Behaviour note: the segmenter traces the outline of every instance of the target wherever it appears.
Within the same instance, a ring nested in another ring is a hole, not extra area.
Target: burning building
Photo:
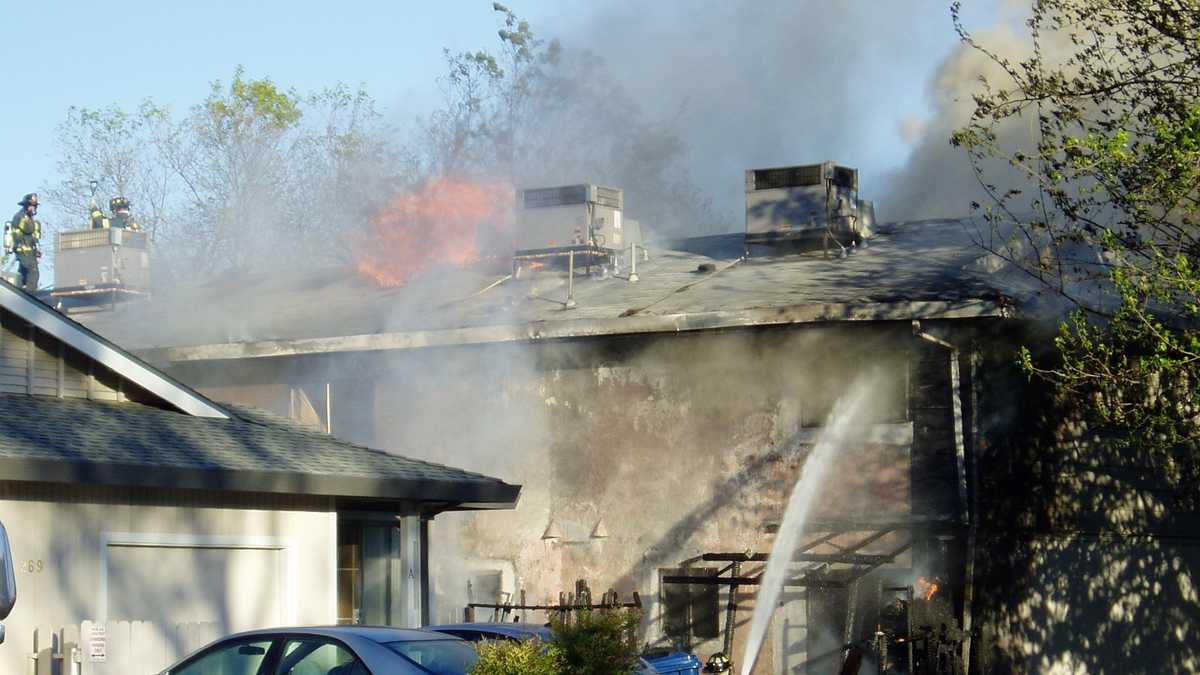
[[[1086,559],[1087,551],[1056,530],[1006,529],[1002,508],[980,505],[1024,480],[1000,449],[1019,433],[1022,386],[1010,363],[1025,327],[999,280],[958,220],[873,224],[873,208],[857,196],[857,177],[817,164],[828,183],[779,186],[783,203],[818,203],[801,222],[762,224],[766,194],[747,198],[747,232],[633,246],[605,246],[614,263],[607,274],[588,274],[583,266],[529,265],[525,274],[492,264],[433,266],[393,287],[341,269],[231,280],[84,317],[91,328],[138,352],[207,395],[273,410],[373,447],[422,448],[425,457],[499,475],[526,486],[516,512],[442,517],[431,535],[431,621],[461,618],[464,604],[551,603],[579,580],[626,597],[637,592],[646,608],[645,642],[710,653],[727,648],[740,663],[756,586],[792,487],[839,399],[857,377],[871,376],[873,397],[858,422],[859,436],[836,453],[817,495],[756,672],[836,672],[847,658],[886,659],[903,668],[986,660],[993,648],[1024,659],[1039,637],[1014,627],[1028,594],[1003,581],[1020,564],[1003,553],[1049,550]],[[597,205],[613,210],[619,197],[583,186],[582,196],[557,187],[560,204],[586,219],[560,223],[562,234],[535,233],[516,255],[561,246],[597,247]],[[827,232],[840,226],[870,247],[847,247],[846,258],[790,245],[789,236],[757,236],[764,232]],[[586,226],[582,243],[565,239]]]

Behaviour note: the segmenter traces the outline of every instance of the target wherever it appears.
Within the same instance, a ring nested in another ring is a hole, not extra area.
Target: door
[[[385,519],[338,519],[338,623],[371,625],[416,627],[422,625],[421,598],[424,582],[420,566],[419,521],[414,517]]]

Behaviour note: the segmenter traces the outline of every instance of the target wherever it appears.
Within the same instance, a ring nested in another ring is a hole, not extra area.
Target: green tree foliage
[[[65,121],[58,126],[56,142],[59,158],[57,164],[60,182],[44,190],[51,218],[61,229],[73,229],[86,225],[93,180],[97,201],[106,209],[109,197],[121,195],[133,198],[139,205],[139,222],[153,234],[164,217],[168,193],[168,171],[158,155],[156,141],[168,116],[166,111],[150,101],[145,101],[134,111],[128,112],[115,105],[97,109],[69,107]]]
[[[981,182],[993,199],[978,209],[1007,243],[996,251],[1069,302],[1073,312],[1054,340],[1057,354],[1049,359],[1024,351],[1023,366],[1057,386],[1063,400],[1083,408],[1085,419],[1128,447],[1168,449],[1174,458],[1190,457],[1200,426],[1200,285],[1200,231],[1197,220],[1200,193],[1200,7],[1195,0],[1033,0],[1028,25],[1034,43],[1031,55],[1021,60],[1007,58],[976,42],[958,20],[958,2],[952,7],[961,38],[1003,68],[1005,78],[983,81],[971,122],[951,139],[969,153]],[[1021,143],[999,130],[1016,119],[1033,131],[1031,142]],[[994,177],[1014,170],[1023,180],[1017,188],[999,187]]]
[[[167,160],[186,188],[194,219],[190,225],[193,233],[203,233],[203,237],[187,237],[177,242],[179,249],[197,243],[187,255],[203,274],[215,273],[223,267],[250,267],[254,258],[268,250],[266,243],[281,232],[275,221],[293,170],[290,154],[302,115],[297,93],[282,91],[268,79],[249,80],[239,67],[229,85],[213,81],[208,97],[181,122],[166,145]]]
[[[628,214],[664,234],[692,232],[699,226],[715,224],[708,199],[693,185],[684,165],[688,148],[665,121],[646,121],[637,105],[609,75],[603,60],[593,53],[568,51],[557,41],[540,38],[528,22],[500,3],[492,5],[499,21],[499,49],[445,54],[449,71],[441,80],[445,105],[430,117],[421,144],[430,175],[484,176],[506,180],[518,186],[555,185],[567,182],[598,182],[625,188]]]
[[[95,110],[73,107],[58,129],[60,183],[46,191],[54,222],[67,230],[85,226],[91,181],[98,182],[97,199],[105,209],[109,198],[120,194],[132,200],[138,220],[151,232],[156,252],[157,284],[176,279],[202,279],[234,269],[255,270],[278,264],[329,265],[350,260],[350,239],[366,221],[369,208],[377,200],[410,183],[411,163],[388,141],[373,100],[365,92],[338,85],[306,95],[280,87],[267,78],[251,78],[239,67],[229,83],[213,82],[205,99],[180,117],[148,100],[132,113],[115,106]]]
[[[537,640],[516,641],[500,640],[480,642],[477,647],[480,657],[477,663],[469,670],[470,675],[560,675],[565,672],[560,651],[553,643],[547,644]]]

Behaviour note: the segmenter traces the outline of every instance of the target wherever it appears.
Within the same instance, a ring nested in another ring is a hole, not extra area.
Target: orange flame
[[[936,577],[931,580],[922,577],[918,577],[917,582],[917,592],[920,597],[927,601],[932,599],[939,589],[940,579]]]
[[[371,218],[367,234],[358,246],[357,271],[372,282],[385,287],[400,286],[432,268],[440,265],[465,266],[480,259],[481,238],[485,240],[511,221],[512,187],[498,183],[481,183],[453,177],[444,177],[429,181],[421,190],[395,196]]]

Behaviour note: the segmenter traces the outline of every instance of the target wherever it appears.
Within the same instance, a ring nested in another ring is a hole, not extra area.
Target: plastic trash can
[[[648,656],[644,658],[662,675],[701,675],[702,663],[696,656],[683,652],[674,652],[662,656],[652,657]]]

